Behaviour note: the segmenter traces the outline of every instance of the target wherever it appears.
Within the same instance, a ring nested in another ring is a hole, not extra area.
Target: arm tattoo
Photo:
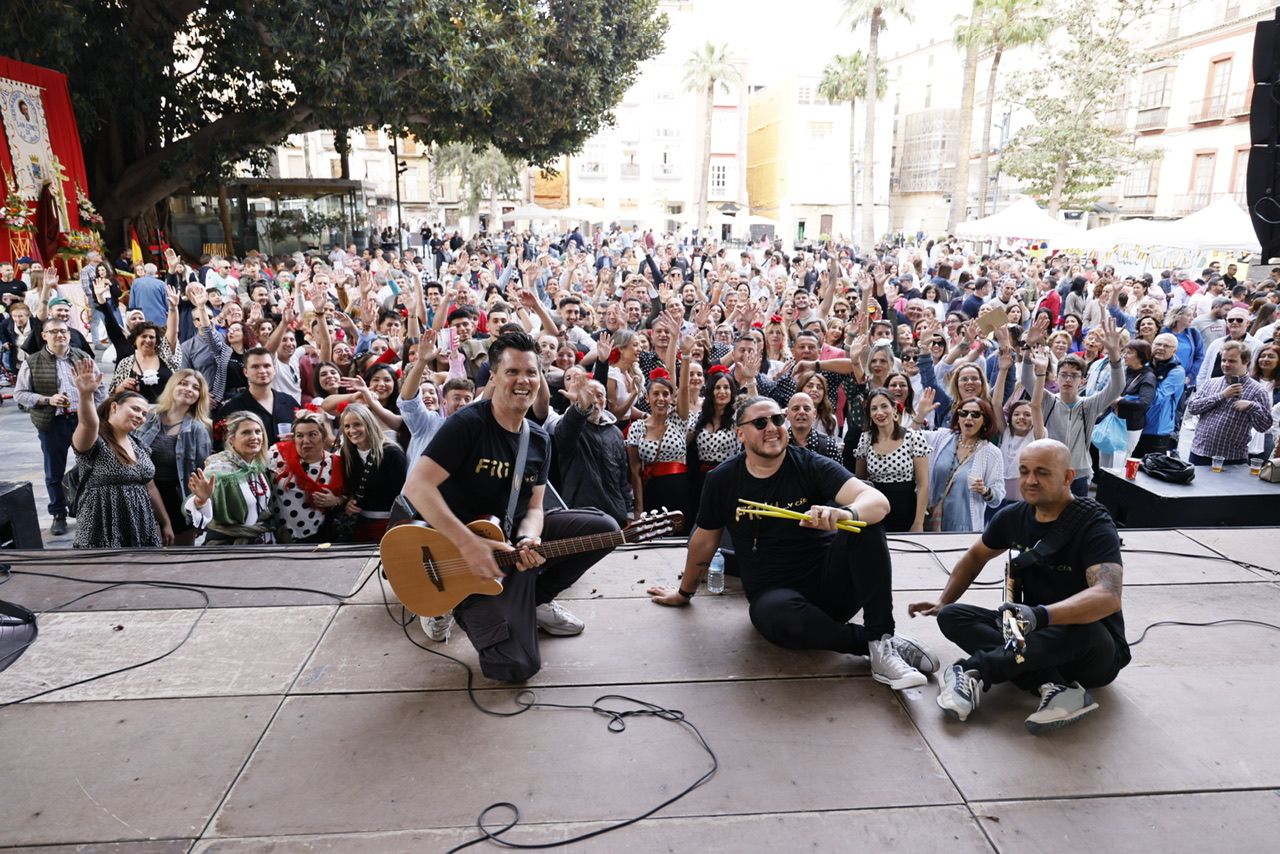
[[[1119,563],[1103,563],[1087,568],[1086,573],[1086,579],[1089,586],[1100,586],[1116,597],[1121,595],[1123,584],[1123,566]]]

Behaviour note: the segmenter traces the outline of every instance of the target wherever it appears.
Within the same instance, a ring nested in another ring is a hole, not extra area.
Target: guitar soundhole
[[[439,592],[444,592],[445,587],[443,579],[438,570],[432,558],[429,548],[425,546],[422,549],[422,560],[424,569],[429,579]]]

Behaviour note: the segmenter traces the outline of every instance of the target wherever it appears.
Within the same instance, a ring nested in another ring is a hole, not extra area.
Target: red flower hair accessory
[[[648,379],[651,380],[665,380],[670,381],[671,377],[670,373],[665,368],[659,367],[653,369],[650,373]]]
[[[706,370],[706,375],[709,377],[715,376],[719,374],[723,374],[727,375],[730,373],[728,368],[723,365],[716,365]]]
[[[769,322],[773,324],[783,324],[783,317],[778,314],[774,314],[769,317]]]
[[[620,361],[621,351],[617,349],[613,349],[610,353],[608,360],[609,365],[616,365]]]

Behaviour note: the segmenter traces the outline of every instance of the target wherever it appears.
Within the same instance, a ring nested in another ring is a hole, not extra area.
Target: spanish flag
[[[130,227],[130,237],[131,259],[134,264],[143,263],[143,251],[135,228],[132,224]]]

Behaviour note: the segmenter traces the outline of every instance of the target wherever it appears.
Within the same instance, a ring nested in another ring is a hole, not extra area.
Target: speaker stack
[[[1256,30],[1253,58],[1253,78],[1255,82],[1250,113],[1251,147],[1247,166],[1246,193],[1249,212],[1261,247],[1260,264],[1267,265],[1280,261],[1280,51],[1280,10],[1276,10],[1276,20],[1258,22]]]

